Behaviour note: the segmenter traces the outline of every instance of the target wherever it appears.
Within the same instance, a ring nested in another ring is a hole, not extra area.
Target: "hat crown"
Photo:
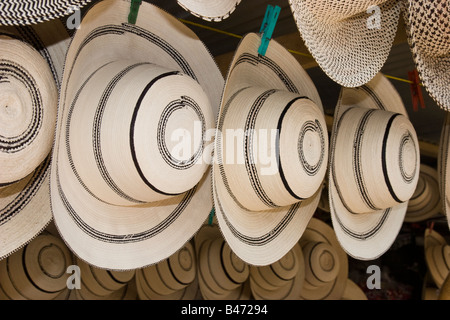
[[[381,110],[349,107],[342,115],[337,125],[332,163],[333,167],[333,178],[344,205],[353,213],[362,213],[385,209],[409,200],[415,191],[419,174],[420,158],[417,138],[414,128],[408,119],[403,115]]]
[[[308,284],[314,287],[319,287],[335,280],[339,273],[340,264],[339,262],[339,258],[336,251],[329,243],[321,242],[309,241],[302,247],[305,258],[306,266],[305,275],[305,279]]]

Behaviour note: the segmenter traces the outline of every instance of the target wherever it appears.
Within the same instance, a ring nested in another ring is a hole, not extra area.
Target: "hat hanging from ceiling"
[[[368,300],[367,296],[366,295],[362,289],[352,280],[351,279],[347,279],[344,291],[342,295],[341,300]]]
[[[450,4],[445,0],[436,0],[432,1],[418,0],[407,0],[404,11],[408,40],[415,64],[423,84],[427,91],[440,107],[448,111],[450,110],[450,26],[449,22],[450,18]]]
[[[204,45],[192,31],[166,12],[148,3],[141,3],[136,24],[126,23],[131,4],[124,0],[105,0],[97,3],[86,13],[72,41],[67,54],[61,90],[51,176],[52,206],[56,227],[75,254],[93,266],[106,269],[125,270],[140,268],[156,263],[167,258],[183,246],[199,228],[212,208],[209,172],[211,146],[207,145],[207,132],[213,128],[223,86],[223,78],[214,60]]]
[[[197,261],[193,245],[190,241],[168,258],[156,264],[140,269],[136,270],[136,284],[138,292],[138,296],[140,300],[194,300],[199,290],[197,275]]]
[[[240,259],[231,249],[222,236],[218,226],[214,224],[205,224],[195,236],[194,241],[197,258],[198,278],[200,291],[204,300],[246,300],[250,299],[250,288],[248,280],[249,276],[249,265]]]
[[[356,87],[367,83],[379,72],[387,59],[396,33],[401,10],[401,0],[362,0],[358,1],[326,0],[313,1],[303,0],[289,0],[290,6],[299,31],[309,50],[323,71],[334,81],[345,87]]]
[[[0,4],[0,25],[27,25],[39,23],[68,15],[76,9],[80,9],[92,0],[38,0],[40,1],[32,0],[3,0]]]
[[[196,16],[200,18],[208,21],[212,21],[216,22],[221,21],[229,17],[234,11],[241,1],[242,0],[218,0],[214,1],[206,0],[177,0],[177,3],[187,11]]]
[[[274,40],[270,41],[265,56],[258,54],[261,39],[260,35],[252,33],[245,36],[239,44],[230,67],[223,95],[215,143],[213,167],[213,188],[215,208],[218,222],[225,239],[237,256],[251,265],[269,265],[284,256],[298,241],[317,207],[327,166],[328,152],[328,134],[320,98],[312,81],[294,57],[284,48]]]
[[[340,244],[347,253],[356,259],[365,260],[374,260],[388,250],[397,236],[403,223],[409,200],[416,189],[420,167],[420,154],[416,132],[409,119],[401,99],[394,87],[381,73],[366,85],[356,88],[343,88],[336,107],[330,145],[329,190],[331,214],[333,226]]]
[[[421,163],[419,177],[416,189],[409,201],[407,210],[404,221],[407,222],[420,222],[435,217],[439,216],[442,211],[442,203],[440,194],[438,174],[436,169]]]
[[[300,298],[301,292],[305,278],[305,263],[302,250],[298,242],[288,253],[279,260],[267,266],[250,266],[250,285],[253,297],[257,300],[297,300]]]
[[[10,300],[48,300],[57,298],[66,288],[66,283],[68,276],[66,272],[68,266],[73,264],[72,254],[60,238],[44,232],[27,245],[8,257],[0,261],[0,285],[3,292]]]
[[[347,255],[341,247],[332,228],[325,222],[316,218],[312,218],[308,225],[299,242],[302,248],[305,261],[305,280],[301,292],[301,299],[308,300],[336,300],[341,299],[345,288],[348,277],[348,259]]]
[[[444,121],[442,126],[440,140],[439,144],[437,164],[438,170],[438,179],[440,191],[440,195],[442,200],[442,207],[444,215],[446,216],[449,227],[450,229],[450,159],[449,155],[450,139],[450,113],[446,112]]]

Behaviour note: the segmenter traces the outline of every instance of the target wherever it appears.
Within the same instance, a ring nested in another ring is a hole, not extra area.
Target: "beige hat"
[[[441,288],[444,282],[450,271],[450,245],[444,244],[440,244],[431,246],[425,248],[425,260],[430,274],[437,287]]]
[[[367,296],[366,295],[362,289],[352,280],[351,279],[347,279],[347,280],[344,291],[342,295],[341,300],[368,300]]]
[[[204,20],[217,22],[227,18],[232,14],[241,1],[242,0],[217,0],[213,1],[207,0],[177,0],[177,3],[186,10],[192,14]]]
[[[419,75],[427,91],[440,107],[448,111],[450,110],[450,27],[449,23],[450,17],[450,8],[447,0],[435,0],[431,1],[421,0],[408,0],[404,11],[408,40]]]
[[[446,111],[445,117],[441,131],[440,141],[439,145],[437,162],[438,168],[438,178],[443,211],[443,212],[446,217],[450,229],[450,162],[449,152],[450,140],[450,113]]]
[[[439,293],[438,298],[438,300],[450,300],[450,273],[449,273],[444,281]]]
[[[331,214],[334,229],[341,245],[348,254],[357,259],[364,260],[376,259],[389,249],[397,236],[403,223],[409,200],[416,189],[420,167],[420,153],[416,132],[408,117],[401,99],[394,87],[382,74],[378,74],[366,85],[356,88],[343,88],[335,112],[330,144],[329,191]]]
[[[191,30],[163,10],[144,2],[140,6],[136,24],[127,24],[130,2],[123,0],[105,0],[97,3],[87,12],[69,47],[61,90],[51,176],[51,196],[55,223],[63,238],[77,256],[96,267],[117,270],[137,269],[156,263],[167,258],[183,246],[199,228],[212,208],[211,187],[208,176],[212,146],[208,149],[208,130],[214,129],[214,117],[218,109],[223,82],[219,69],[205,46]]]
[[[313,82],[291,54],[274,40],[270,41],[265,57],[257,53],[261,40],[260,35],[252,33],[245,36],[239,44],[229,70],[222,100],[215,143],[213,169],[213,187],[215,208],[219,225],[226,241],[236,255],[249,264],[261,266],[271,264],[285,255],[299,239],[317,207],[327,166],[328,152],[328,135],[321,102]]]
[[[387,59],[395,37],[402,6],[400,0],[361,0],[357,1],[341,0],[318,0],[314,1],[302,0],[289,0],[290,6],[299,31],[309,50],[324,72],[333,80],[345,87],[356,87],[367,83],[379,72]]]

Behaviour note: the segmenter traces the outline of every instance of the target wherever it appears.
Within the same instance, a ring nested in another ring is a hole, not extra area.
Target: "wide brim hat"
[[[351,1],[327,1],[289,0],[291,9],[299,31],[307,47],[323,71],[334,81],[345,87],[356,87],[367,83],[378,73],[388,58],[396,33],[401,10],[401,1],[388,1],[384,0],[372,1],[367,0],[355,2]]]
[[[430,166],[421,163],[419,178],[415,192],[409,201],[407,210],[404,221],[410,223],[415,222],[419,222],[438,216],[442,213],[442,202],[440,194],[438,173],[436,169]]]
[[[446,113],[444,121],[442,126],[440,139],[439,146],[437,163],[438,171],[438,178],[440,194],[442,203],[441,204],[443,211],[443,213],[446,217],[450,229],[450,191],[449,193],[450,185],[450,159],[449,155],[450,139],[450,113]]]
[[[62,237],[75,254],[93,266],[107,269],[122,270],[142,268],[165,259],[182,247],[199,228],[212,208],[209,172],[206,161],[199,172],[194,161],[202,161],[199,153],[184,162],[173,159],[167,145],[163,130],[170,124],[173,128],[202,116],[201,109],[187,97],[157,105],[165,109],[152,113],[147,94],[153,95],[156,101],[167,98],[166,91],[171,94],[175,90],[186,92],[191,88],[210,105],[209,116],[213,118],[218,107],[223,86],[223,78],[214,60],[204,45],[192,31],[166,12],[148,3],[141,3],[136,24],[126,23],[131,3],[123,0],[110,0],[97,3],[87,12],[73,38],[67,54],[61,91],[51,175],[52,209],[56,226]],[[83,98],[97,105],[91,99],[94,94],[103,102],[121,110],[108,115],[116,119],[105,124],[106,109],[96,110],[94,131],[109,127],[112,132],[104,136],[109,139],[107,144],[98,136],[100,140],[91,141],[88,127],[84,135],[71,135],[71,130],[78,130],[78,126],[70,126],[74,117],[95,116],[91,111],[76,106]],[[147,169],[158,176],[157,183],[177,187],[192,183],[189,191],[164,190],[147,179]],[[123,180],[142,196],[157,195],[161,200],[150,201],[132,198],[122,186]],[[195,179],[183,179],[185,172],[177,169],[185,163],[187,170],[196,170]],[[86,93],[98,84],[97,77],[109,83],[99,92]],[[157,139],[159,150],[151,153],[145,139]],[[87,158],[97,180],[91,185],[93,174],[85,171],[83,163]],[[155,127],[164,129],[153,133],[142,133],[151,126],[142,117],[152,122]],[[111,154],[110,163],[116,168],[113,173],[104,161],[105,154]],[[110,137],[121,127],[123,131],[117,141],[111,141]],[[95,192],[108,192],[118,203],[100,196]],[[108,99],[112,91],[123,99],[120,107],[116,99]],[[205,129],[204,122],[200,121],[200,138]],[[124,83],[127,89],[113,90]],[[132,91],[142,96],[126,96]],[[78,139],[85,137],[89,147]],[[85,148],[86,154],[72,148]],[[104,153],[106,144],[112,153]],[[114,173],[122,176],[119,182]],[[126,164],[130,169],[119,169]],[[141,139],[135,139],[138,131]],[[129,123],[123,120],[130,116]],[[134,85],[127,85],[130,80]]]
[[[321,100],[313,83],[305,71],[288,51],[275,41],[271,40],[264,56],[257,54],[262,39],[259,34],[250,33],[241,40],[230,66],[223,95],[216,133],[213,167],[213,192],[215,209],[219,225],[225,239],[234,252],[243,260],[252,265],[268,265],[282,258],[297,242],[315,211],[320,197],[322,180],[325,176],[328,147],[328,138]],[[228,148],[228,132],[256,132],[251,139],[260,134],[259,141],[264,141],[264,132],[273,132],[273,129],[264,129],[265,125],[278,131],[281,143],[267,149],[276,154],[279,160],[275,167],[276,171],[265,174],[263,165],[254,160],[259,156],[255,150],[256,140],[243,139],[244,147]],[[298,183],[310,189],[304,195],[297,192]],[[237,153],[237,160],[233,159],[228,163],[228,155],[234,157],[233,152]],[[244,153],[243,159],[239,159],[239,152],[242,148]],[[296,151],[288,149],[295,144]],[[291,161],[289,165],[282,165],[285,161]]]
[[[416,188],[420,167],[420,154],[417,136],[398,93],[388,79],[381,74],[377,74],[368,84],[357,88],[342,88],[335,112],[330,144],[329,187],[329,197],[332,221],[336,235],[343,249],[353,258],[361,260],[372,260],[377,258],[388,250],[396,238],[404,221],[409,199]]]
[[[92,0],[45,0],[41,1],[29,0],[5,0],[0,3],[0,25],[25,25],[36,24],[62,17],[70,14],[76,9],[80,9]]]
[[[444,237],[438,232],[433,229],[427,228],[424,235],[424,250],[425,260],[428,270],[429,277],[434,283],[439,290],[442,287],[443,283],[450,271],[450,247]]]
[[[301,299],[308,300],[336,300],[341,299],[345,289],[349,270],[348,259],[347,255],[340,245],[337,239],[333,228],[323,221],[316,218],[312,218],[309,223],[299,242],[303,250],[306,268],[304,284],[300,293]]]
[[[447,1],[440,0],[431,2],[427,1],[416,1],[408,0],[405,4],[404,17],[406,28],[407,37],[416,67],[422,82],[427,91],[440,107],[445,110],[450,110],[450,29],[448,22],[450,18],[450,10]]]
[[[352,280],[348,278],[345,287],[345,289],[342,295],[341,300],[368,300],[367,296],[366,295],[362,289]]]
[[[449,273],[444,281],[444,282],[439,292],[438,299],[439,300],[450,300],[450,273]]]
[[[229,17],[233,12],[242,0],[220,0],[216,1],[194,0],[177,0],[178,4],[187,11],[196,16],[204,20],[217,22],[225,19]]]

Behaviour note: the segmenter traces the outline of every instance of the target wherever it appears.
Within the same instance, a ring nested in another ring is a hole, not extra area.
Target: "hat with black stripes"
[[[401,98],[387,78],[378,73],[368,84],[355,88],[342,88],[335,112],[330,144],[329,187],[330,208],[333,226],[339,241],[345,251],[354,258],[364,260],[371,260],[380,256],[389,249],[397,236],[403,223],[409,200],[416,189],[420,170],[420,153],[416,132],[409,119]]]
[[[241,1],[242,0],[218,0],[214,1],[196,0],[177,0],[177,3],[183,8],[195,16],[207,21],[212,21],[216,22],[221,21],[229,17],[234,11]]]
[[[272,39],[264,56],[257,53],[261,42],[261,36],[252,32],[244,37],[238,47],[230,67],[223,95],[215,142],[213,169],[213,188],[215,208],[219,225],[226,240],[232,249],[242,260],[254,265],[268,265],[280,259],[297,243],[317,207],[327,167],[328,153],[328,134],[320,98],[312,81],[300,65],[288,51]]]
[[[55,223],[63,238],[78,257],[95,267],[116,270],[126,270],[144,267],[166,259],[182,247],[200,227],[212,208],[211,184],[209,178],[212,144],[209,140],[214,132],[215,118],[223,85],[223,77],[206,47],[192,31],[166,12],[148,3],[141,4],[135,24],[127,23],[131,2],[123,0],[105,0],[97,3],[86,13],[72,41],[67,54],[61,90],[51,175],[51,198]]]

